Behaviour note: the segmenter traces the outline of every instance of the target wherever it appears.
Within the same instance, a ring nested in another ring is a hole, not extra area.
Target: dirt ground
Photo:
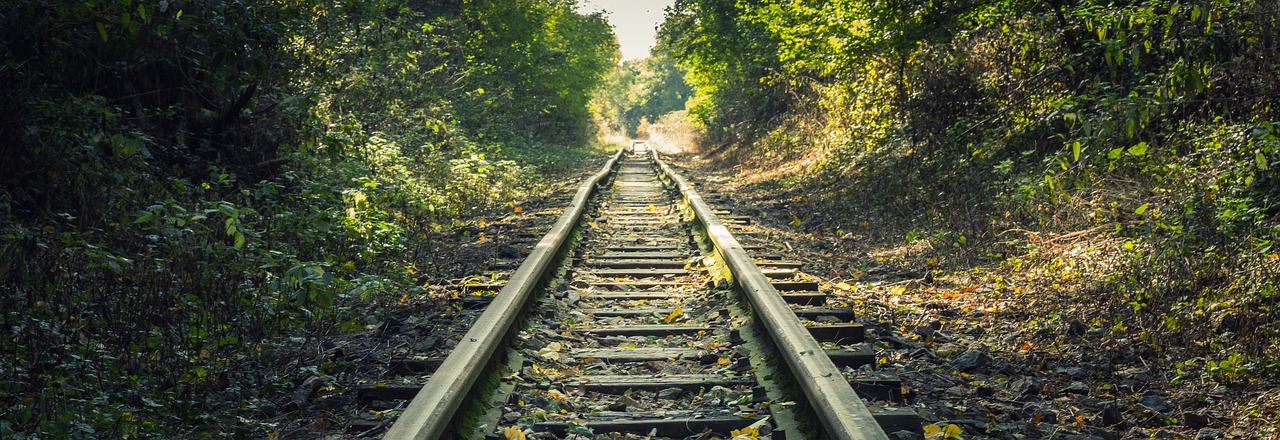
[[[754,215],[759,230],[784,242],[789,259],[806,262],[805,272],[862,314],[881,351],[881,369],[894,368],[901,376],[911,405],[933,429],[926,426],[928,437],[1024,439],[1028,438],[1095,439],[1164,438],[1187,439],[1242,438],[1280,438],[1280,390],[1272,383],[1255,380],[1225,384],[1174,373],[1185,354],[1176,346],[1157,349],[1100,313],[1098,297],[1108,294],[1088,287],[1112,262],[1118,244],[1104,236],[1082,233],[1055,241],[1048,238],[1037,255],[1011,255],[1005,258],[974,257],[982,252],[958,253],[925,239],[910,240],[890,225],[842,222],[822,215],[824,209],[840,209],[827,202],[757,188],[767,170],[724,167],[694,155],[673,156],[671,160],[704,190],[730,195],[735,213]]]

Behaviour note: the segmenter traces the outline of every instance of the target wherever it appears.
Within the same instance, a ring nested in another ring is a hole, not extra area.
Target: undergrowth
[[[6,98],[0,108],[5,160],[0,169],[0,315],[5,328],[0,348],[0,438],[95,438],[263,436],[270,427],[250,425],[242,416],[271,417],[297,380],[337,365],[301,366],[299,353],[331,334],[363,330],[371,319],[363,313],[417,294],[442,277],[435,253],[475,216],[542,191],[553,180],[596,153],[586,106],[589,90],[531,97],[529,81],[553,88],[596,81],[618,55],[603,17],[578,15],[569,4],[558,2],[413,2],[373,0],[352,2],[122,2],[21,0],[0,6],[0,86]],[[534,39],[538,42],[510,51],[509,39]],[[485,27],[504,17],[501,29]]]
[[[1188,4],[1155,0],[1122,4],[1001,2],[913,5],[861,1],[769,3],[751,6],[689,0],[668,15],[664,41],[692,75],[696,97],[689,102],[708,136],[703,152],[754,166],[758,189],[782,192],[797,225],[836,234],[879,231],[882,239],[910,242],[925,240],[950,258],[948,268],[1012,272],[1013,266],[1082,267],[1068,282],[1052,284],[1094,304],[1105,327],[1181,359],[1200,359],[1178,368],[1232,385],[1273,378],[1280,365],[1277,288],[1280,283],[1280,185],[1276,185],[1280,129],[1274,83],[1277,78],[1274,26],[1275,4],[1263,2]],[[768,85],[750,105],[739,103],[742,91],[723,89],[744,81]],[[761,60],[758,65],[716,63],[730,57]],[[768,65],[770,75],[751,70]],[[750,121],[734,116],[753,111]]]

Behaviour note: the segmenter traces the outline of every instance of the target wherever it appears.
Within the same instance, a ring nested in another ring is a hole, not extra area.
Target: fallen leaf
[[[679,318],[683,314],[683,310],[682,306],[677,305],[676,308],[671,311],[671,313],[664,318],[665,322],[669,324],[673,322]]]
[[[517,426],[509,426],[503,429],[503,434],[506,440],[526,440],[526,436],[522,430]]]

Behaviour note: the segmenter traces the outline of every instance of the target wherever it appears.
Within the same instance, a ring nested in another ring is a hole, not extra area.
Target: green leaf
[[[234,236],[234,242],[233,247],[237,249],[241,249],[245,244],[245,235],[240,232],[236,232]]]
[[[1260,151],[1256,151],[1255,154],[1255,160],[1258,170],[1265,171],[1269,169],[1269,163],[1266,156]]]
[[[1080,158],[1081,150],[1081,145],[1079,141],[1072,142],[1072,148],[1073,158],[1075,162],[1079,162]]]
[[[1148,144],[1145,142],[1140,142],[1133,146],[1129,147],[1128,152],[1132,155],[1141,157],[1141,156],[1145,155],[1148,150]]]
[[[1144,213],[1149,207],[1149,203],[1145,203],[1137,208],[1135,211],[1135,214],[1140,215]]]
[[[1108,154],[1108,158],[1113,160],[1118,159],[1120,158],[1124,150],[1123,148],[1116,148],[1111,150]]]

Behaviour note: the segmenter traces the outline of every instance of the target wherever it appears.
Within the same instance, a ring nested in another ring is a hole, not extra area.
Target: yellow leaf
[[[941,440],[943,437],[943,429],[935,425],[930,424],[923,427],[924,435],[925,440]]]
[[[511,426],[504,428],[503,433],[506,440],[526,440],[526,436],[521,429],[517,426]]]
[[[959,439],[961,434],[963,433],[962,429],[958,426],[954,424],[949,424],[942,430],[943,434],[943,438],[948,439]]]
[[[666,323],[671,323],[678,319],[683,313],[682,306],[678,306],[669,313],[664,319]]]
[[[520,206],[515,206],[513,211],[517,213],[522,212],[522,207]]]
[[[792,227],[793,226],[799,227],[802,223],[801,219],[797,216],[793,214],[793,219],[791,223]]]
[[[728,358],[719,358],[717,362],[717,364],[722,366],[730,363],[730,359]]]

